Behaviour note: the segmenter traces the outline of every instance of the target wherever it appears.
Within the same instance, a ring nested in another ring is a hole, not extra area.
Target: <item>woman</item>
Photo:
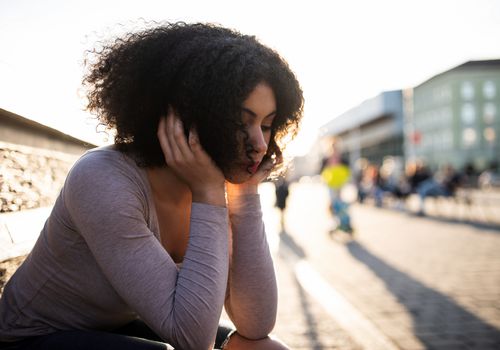
[[[174,23],[126,35],[98,51],[83,82],[88,90],[88,109],[97,115],[101,123],[115,130],[115,144],[87,152],[73,167],[33,250],[8,283],[0,302],[0,349],[162,349],[174,347],[178,349],[286,349],[285,345],[268,337],[274,326],[277,302],[276,280],[263,226],[257,186],[281,165],[282,138],[289,134],[295,135],[302,113],[302,92],[294,75],[280,56],[251,37],[215,25]],[[223,305],[236,330],[218,325]]]

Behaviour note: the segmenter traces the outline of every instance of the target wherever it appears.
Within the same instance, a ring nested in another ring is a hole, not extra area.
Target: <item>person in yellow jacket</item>
[[[330,209],[337,222],[332,231],[339,230],[352,234],[353,230],[348,209],[348,203],[342,200],[340,193],[343,186],[348,182],[351,175],[347,160],[342,158],[335,153],[323,160],[321,172],[321,176],[326,185],[328,186],[330,195]]]

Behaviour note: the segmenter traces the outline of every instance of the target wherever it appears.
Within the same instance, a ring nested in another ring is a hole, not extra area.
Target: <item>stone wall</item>
[[[53,205],[65,180],[67,173],[79,156],[45,149],[23,146],[0,142],[0,212],[11,212]]]

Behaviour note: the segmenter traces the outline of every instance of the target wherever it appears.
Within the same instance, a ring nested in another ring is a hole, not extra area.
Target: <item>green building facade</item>
[[[407,161],[422,160],[434,170],[448,163],[459,169],[471,164],[478,171],[484,170],[493,162],[500,162],[500,60],[488,60],[486,61],[470,61],[433,77],[427,81],[407,92],[404,98],[405,109],[404,118],[404,147]]]

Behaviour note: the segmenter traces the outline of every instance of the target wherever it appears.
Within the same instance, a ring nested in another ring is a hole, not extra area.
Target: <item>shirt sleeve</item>
[[[76,229],[84,238],[101,269],[113,287],[129,306],[161,337],[176,348],[185,349],[208,349],[214,340],[224,300],[228,271],[228,226],[227,209],[200,203],[192,203],[190,226],[190,235],[182,269],[178,271],[173,261],[148,226],[145,214],[147,204],[137,180],[125,166],[87,156],[81,159],[69,173],[63,192],[65,204]]]
[[[276,321],[277,305],[277,285],[273,263],[267,240],[263,221],[259,195],[246,195],[242,196],[228,196],[229,215],[232,232],[232,253],[228,289],[225,304],[226,311],[240,334],[249,339],[260,339],[266,337],[272,330]]]

